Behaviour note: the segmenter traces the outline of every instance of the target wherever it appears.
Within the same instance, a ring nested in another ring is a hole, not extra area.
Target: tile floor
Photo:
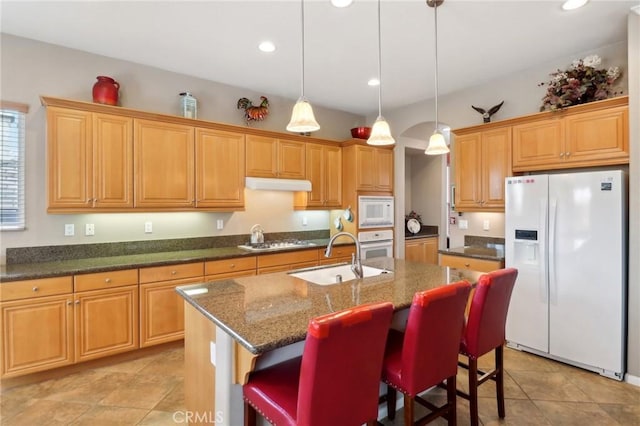
[[[0,425],[160,425],[185,424],[179,412],[184,409],[183,380],[184,351],[178,347],[170,347],[158,353],[149,354],[130,360],[90,368],[64,376],[9,388],[0,393]],[[505,349],[505,364],[506,420],[498,419],[494,395],[495,385],[491,382],[480,387],[480,417],[483,425],[507,424],[514,425],[640,425],[640,387],[601,377],[596,374],[511,349]],[[462,425],[468,424],[468,402],[458,399],[458,422]],[[435,389],[426,397],[439,404],[443,396],[443,390]],[[403,425],[401,409],[394,422],[384,419],[383,425]],[[464,370],[460,370],[458,386],[466,390]],[[489,356],[480,361],[481,365],[490,365],[493,359]],[[447,424],[442,418],[431,424]]]

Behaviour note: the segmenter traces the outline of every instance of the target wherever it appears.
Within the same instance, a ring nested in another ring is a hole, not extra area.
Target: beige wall
[[[131,108],[176,115],[179,110],[179,93],[189,89],[199,101],[199,118],[236,125],[244,125],[242,112],[235,107],[240,96],[256,100],[263,94],[171,72],[4,34],[0,34],[1,50],[1,96],[3,100],[25,103],[30,107],[26,129],[26,231],[1,233],[0,261],[4,264],[6,248],[46,245],[71,244],[221,235],[248,234],[251,224],[261,223],[267,232],[320,229],[329,229],[329,212],[294,212],[292,208],[292,193],[247,191],[246,211],[234,213],[156,213],[60,215],[46,215],[45,112],[38,96],[43,95],[85,101],[92,101],[91,89],[98,75],[113,76],[121,85],[121,105]],[[364,117],[314,105],[314,111],[323,128],[313,136],[341,141],[350,138],[349,128],[365,123]],[[294,101],[265,94],[270,99],[270,116],[263,122],[251,125],[255,127],[284,132]],[[64,224],[75,224],[76,233],[75,237],[63,237]],[[85,237],[83,230],[86,223],[95,223],[95,236]],[[154,234],[144,234],[144,221],[153,221]],[[216,230],[216,219],[224,219],[224,229]],[[307,217],[308,225],[302,226],[302,218]]]

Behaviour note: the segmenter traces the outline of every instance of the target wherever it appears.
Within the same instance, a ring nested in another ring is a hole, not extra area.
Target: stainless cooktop
[[[238,246],[238,248],[254,252],[272,251],[277,250],[299,248],[307,247],[311,246],[315,246],[315,244],[304,240],[289,239],[285,240],[279,240],[267,241],[263,243],[248,243]]]

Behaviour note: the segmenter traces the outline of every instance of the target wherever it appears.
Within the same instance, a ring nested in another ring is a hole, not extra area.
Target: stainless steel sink
[[[355,275],[351,270],[351,265],[347,263],[331,265],[317,267],[307,268],[288,272],[289,275],[320,285],[331,285],[356,279]],[[363,278],[393,273],[388,270],[367,266],[363,266]]]

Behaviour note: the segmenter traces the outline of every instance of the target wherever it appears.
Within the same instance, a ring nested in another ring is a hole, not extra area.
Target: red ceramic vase
[[[110,77],[104,76],[98,76],[97,79],[98,81],[94,84],[93,89],[93,101],[97,103],[105,104],[110,105],[118,105],[118,92],[120,84]]]

